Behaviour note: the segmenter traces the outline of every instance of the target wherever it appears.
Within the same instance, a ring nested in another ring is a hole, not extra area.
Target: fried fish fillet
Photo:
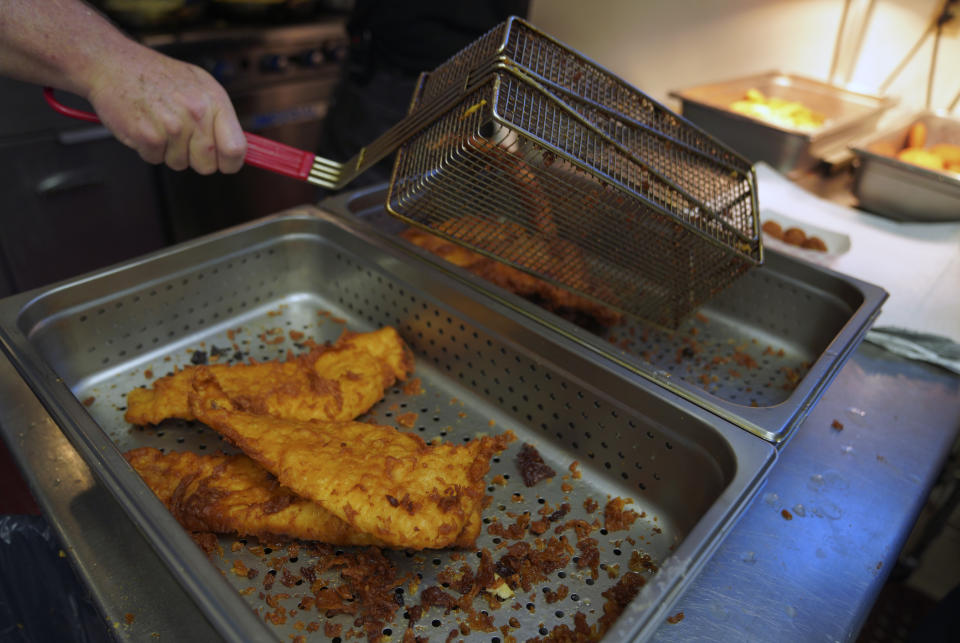
[[[622,319],[622,314],[615,310],[529,274],[523,271],[420,229],[409,228],[400,234],[410,242],[505,289],[533,302],[573,322],[589,328],[597,326],[605,328],[618,324]]]
[[[216,377],[221,386],[239,407],[252,412],[296,419],[351,420],[368,411],[396,381],[404,381],[413,368],[412,353],[394,328],[386,327],[370,333],[345,333],[333,346],[317,346],[306,354],[284,361],[273,361],[254,364],[214,365],[207,367]],[[189,366],[171,375],[156,380],[152,389],[135,389],[127,395],[126,421],[138,425],[157,424],[168,418],[194,419],[188,399],[197,366]]]
[[[484,437],[465,444],[429,445],[417,435],[401,432],[392,427],[350,422],[300,421],[257,415],[242,410],[223,393],[210,369],[200,367],[194,378],[190,405],[196,418],[221,434],[300,497],[314,501],[359,531],[376,537],[392,547],[418,549],[473,546],[481,526],[481,514],[484,502],[484,480],[493,454],[503,450],[514,436],[509,432],[496,437]]]
[[[198,455],[188,452],[171,452],[166,454],[155,448],[143,447],[124,453],[126,459],[185,529],[194,532],[207,532],[263,537],[282,537],[323,542],[334,545],[383,546],[381,541],[357,530],[316,503],[303,499],[284,487],[271,475],[245,455],[228,455],[224,454]]]

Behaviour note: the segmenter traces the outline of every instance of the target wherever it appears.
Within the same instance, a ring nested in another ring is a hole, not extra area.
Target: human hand
[[[189,167],[201,174],[210,174],[217,171],[232,173],[241,169],[246,150],[246,140],[226,91],[210,74],[196,66],[173,59],[131,41],[122,52],[89,70],[87,97],[105,126],[123,143],[136,150],[149,163],[164,163],[174,170],[182,170]]]
[[[215,171],[236,172],[242,165],[246,150],[246,140],[224,89],[209,74],[197,67],[165,56],[126,37],[105,18],[82,0],[47,0],[41,4],[30,0],[0,0],[0,73],[21,80],[68,91],[85,97],[92,103],[100,119],[120,141],[133,148],[149,163],[165,163],[177,171],[190,167],[202,174],[209,174]]]

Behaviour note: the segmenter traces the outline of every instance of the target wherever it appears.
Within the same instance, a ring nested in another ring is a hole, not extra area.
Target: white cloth
[[[960,223],[902,223],[866,213],[821,199],[796,185],[764,163],[756,165],[758,199],[763,219],[776,220],[778,215],[803,223],[833,238],[849,238],[849,245],[843,243],[845,250],[838,254],[830,253],[818,261],[837,271],[880,286],[890,295],[867,339],[905,356],[934,362],[960,373],[960,230]]]

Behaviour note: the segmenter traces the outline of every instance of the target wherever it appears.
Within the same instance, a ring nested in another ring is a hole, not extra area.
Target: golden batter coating
[[[417,228],[409,228],[400,235],[414,244],[511,292],[527,299],[575,323],[596,324],[602,327],[614,326],[622,320],[622,314],[608,307],[499,261],[433,234]],[[571,260],[579,254],[576,248],[565,248]],[[482,222],[474,222],[473,226],[483,229],[490,229]]]
[[[239,407],[255,413],[300,419],[317,419],[333,421],[351,420],[366,412],[383,397],[385,390],[396,382],[405,380],[413,367],[412,353],[394,328],[385,327],[370,333],[345,333],[333,346],[319,346],[305,354],[288,360],[236,365],[220,364],[207,367],[215,376],[223,389]],[[135,389],[127,395],[126,421],[138,425],[157,424],[168,418],[194,419],[188,400],[197,366],[189,366],[169,376],[157,379],[152,389]]]
[[[778,126],[796,129],[810,132],[820,128],[826,123],[826,116],[819,112],[815,111],[799,102],[773,96],[767,96],[754,87],[747,90],[742,99],[733,102],[728,106],[731,111],[746,115]]]
[[[186,530],[266,538],[281,537],[322,542],[334,545],[383,546],[382,542],[367,534],[361,533],[314,502],[304,500],[282,485],[271,475],[245,455],[227,455],[222,453],[202,455],[186,452],[164,453],[152,447],[143,447],[124,453],[125,458]]]
[[[193,381],[191,408],[196,418],[221,434],[278,479],[280,483],[305,499],[315,501],[358,531],[372,535],[392,547],[418,549],[473,546],[481,526],[481,514],[484,502],[484,480],[493,454],[503,450],[513,438],[512,433],[477,439],[465,444],[428,445],[421,437],[388,427],[354,422],[299,421],[252,414],[235,405],[219,386],[212,369],[199,367]]]

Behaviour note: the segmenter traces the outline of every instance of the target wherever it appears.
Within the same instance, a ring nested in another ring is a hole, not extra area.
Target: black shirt
[[[379,67],[390,67],[408,74],[416,74],[434,69],[470,43],[512,15],[526,17],[529,0],[417,0],[413,1],[383,0],[357,0],[347,28],[356,44],[366,44],[371,63]]]

